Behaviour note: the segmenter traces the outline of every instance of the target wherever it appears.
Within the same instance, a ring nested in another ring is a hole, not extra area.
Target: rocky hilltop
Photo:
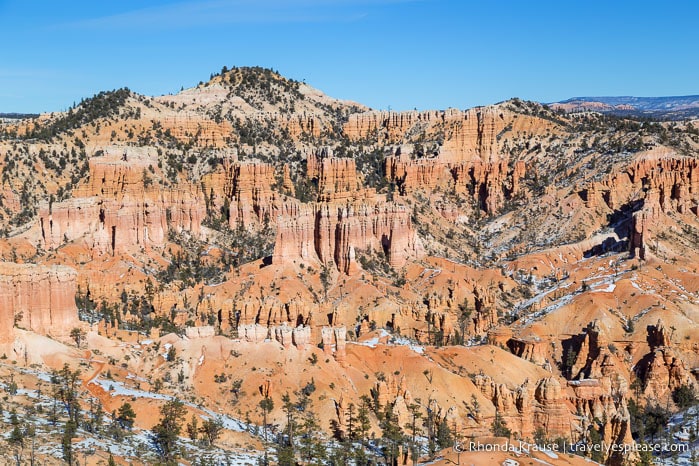
[[[113,414],[94,422],[78,421],[74,431],[59,428],[76,422],[69,405],[46,430],[46,441],[61,444],[61,438],[133,438],[120,410],[127,401],[135,409],[134,432],[158,431],[172,399],[184,399],[181,427],[190,425],[183,458],[193,461],[207,444],[213,462],[228,455],[293,456],[304,463],[330,454],[372,458],[392,464],[457,461],[451,445],[470,438],[558,445],[613,466],[647,458],[636,448],[660,435],[665,423],[651,423],[687,408],[697,396],[699,281],[697,270],[699,235],[699,131],[693,121],[657,122],[610,116],[592,111],[564,114],[536,103],[517,100],[466,110],[384,112],[329,97],[309,86],[260,68],[224,69],[207,82],[173,95],[148,98],[125,89],[100,93],[67,111],[4,124],[0,129],[1,202],[0,351],[14,363],[1,365],[7,387],[19,379],[27,388],[11,396],[18,410],[27,399],[50,401],[37,385],[53,371],[55,384],[67,381],[79,407]],[[136,450],[119,449],[119,461],[172,460],[156,440],[152,451],[138,460]],[[105,439],[76,444],[75,451],[97,450],[105,460],[112,445]],[[471,461],[492,464],[509,458],[469,452]],[[533,456],[557,464],[577,464],[577,457]],[[594,451],[593,445],[625,445],[627,449]],[[201,424],[211,427],[215,412],[221,423],[215,436]]]

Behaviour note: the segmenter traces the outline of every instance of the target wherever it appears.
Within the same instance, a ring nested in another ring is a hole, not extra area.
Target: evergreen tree
[[[133,409],[131,404],[125,401],[120,407],[117,413],[116,419],[122,428],[127,429],[132,429],[136,415],[135,411]]]
[[[219,437],[223,429],[223,422],[218,418],[213,419],[208,419],[204,421],[200,431],[203,433],[208,445],[212,446]]]
[[[199,430],[198,423],[198,418],[196,415],[192,415],[191,421],[187,424],[186,429],[189,437],[192,441],[196,441],[198,437]]]
[[[160,422],[152,428],[153,432],[152,440],[161,458],[167,463],[172,463],[176,455],[177,440],[181,432],[182,425],[182,421],[186,412],[186,409],[181,401],[177,399],[172,399],[164,404],[160,410]]]
[[[417,421],[422,417],[422,413],[420,412],[419,399],[415,399],[416,403],[413,403],[408,406],[408,409],[411,415],[411,422],[404,427],[409,430],[411,437],[410,445],[411,457],[413,463],[417,463],[419,456],[419,448],[416,441],[416,438],[419,432]]]
[[[386,460],[387,464],[392,465],[396,463],[399,457],[399,453],[403,444],[405,438],[398,422],[398,417],[391,404],[386,404],[380,420],[380,427],[382,431],[383,455]]]
[[[320,425],[317,418],[308,405],[305,410],[299,425],[298,434],[300,436],[299,445],[299,453],[301,457],[307,465],[322,465],[327,455],[325,445],[320,435]]]
[[[62,447],[63,459],[70,465],[74,465],[74,458],[72,446],[72,440],[75,436],[77,430],[77,426],[72,420],[68,420],[64,426],[64,429],[61,443]]]
[[[276,449],[279,465],[282,466],[286,465],[293,466],[295,463],[294,437],[297,425],[296,418],[296,414],[298,411],[298,404],[291,401],[290,395],[286,392],[282,397],[282,407],[287,419],[287,424],[284,430],[284,434],[280,435],[278,439]]]
[[[24,446],[24,435],[20,427],[17,423],[13,428],[8,439],[7,440],[11,447],[13,451],[13,455],[18,465],[20,465],[22,460],[22,454]]]
[[[496,411],[495,417],[491,426],[491,430],[494,436],[499,437],[505,437],[510,438],[511,434],[511,430],[507,426],[505,421],[500,414],[499,411]]]
[[[372,402],[368,396],[365,395],[361,397],[361,404],[358,410],[357,417],[356,440],[358,440],[364,444],[368,438],[368,435],[371,428],[370,409]]]
[[[263,416],[263,425],[264,437],[265,443],[267,440],[267,416],[274,408],[274,404],[272,399],[266,396],[259,403],[258,407],[262,410]]]

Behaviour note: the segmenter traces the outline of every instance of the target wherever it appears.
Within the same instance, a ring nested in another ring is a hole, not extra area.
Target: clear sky
[[[511,0],[198,0],[0,0],[0,112],[36,112],[62,110],[95,92],[126,86],[142,94],[159,95],[195,85],[223,66],[259,65],[276,69],[285,76],[304,81],[334,97],[354,100],[379,109],[463,108],[493,103],[513,97],[549,102],[576,96],[621,95],[654,96],[699,94],[699,1],[562,1]]]

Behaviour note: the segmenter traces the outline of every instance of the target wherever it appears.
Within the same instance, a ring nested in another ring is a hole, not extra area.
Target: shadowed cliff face
[[[93,323],[90,349],[104,350],[111,338],[139,339],[137,332],[187,355],[169,365],[146,353],[104,365],[147,380],[184,378],[179,384],[166,381],[164,390],[178,395],[189,389],[207,403],[255,413],[259,401],[239,394],[260,392],[260,373],[266,378],[265,393],[276,401],[269,417],[284,421],[281,397],[313,383],[317,410],[345,433],[349,406],[360,407],[364,394],[374,398],[375,408],[391,407],[404,425],[417,407],[429,409],[433,430],[450,426],[463,436],[488,434],[497,416],[522,439],[541,434],[578,442],[593,429],[605,442],[632,443],[629,398],[643,405],[645,396],[669,404],[678,387],[696,388],[698,296],[699,178],[696,129],[688,123],[648,123],[589,114],[564,116],[538,104],[516,100],[464,111],[381,112],[338,100],[266,70],[236,69],[174,96],[146,97],[122,90],[95,98],[70,111],[2,127],[0,146],[1,187],[0,221],[5,237],[0,242],[1,344],[17,346],[25,330],[64,339],[79,323],[76,294],[82,316]],[[222,373],[241,381],[233,392],[220,385]],[[621,464],[619,455],[605,458],[610,464]]]

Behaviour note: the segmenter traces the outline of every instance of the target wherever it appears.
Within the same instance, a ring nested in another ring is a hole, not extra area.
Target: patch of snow
[[[166,359],[167,359],[167,355],[169,351],[172,346],[173,345],[169,343],[165,343],[167,344],[163,345],[163,350],[162,357]]]
[[[119,396],[146,399],[152,399],[166,401],[174,399],[174,396],[158,393],[147,392],[143,390],[133,388],[125,387],[121,382],[104,379],[97,377],[88,383],[95,384],[101,387],[112,396]],[[223,424],[226,429],[240,432],[246,430],[246,425],[241,421],[221,413],[216,413],[211,410],[189,402],[181,400],[185,405],[202,411],[212,417],[220,418]]]
[[[606,288],[596,289],[592,291],[594,292],[603,292],[610,293],[614,291],[616,287],[616,284],[612,283],[609,283]]]
[[[371,339],[361,342],[351,342],[349,343],[356,344],[361,346],[365,346],[369,347],[374,348],[378,345],[379,341],[379,337],[375,337]]]
[[[407,346],[416,353],[420,354],[424,354],[424,347],[417,345],[409,339],[402,337],[396,337],[391,340],[392,344],[403,346]]]

